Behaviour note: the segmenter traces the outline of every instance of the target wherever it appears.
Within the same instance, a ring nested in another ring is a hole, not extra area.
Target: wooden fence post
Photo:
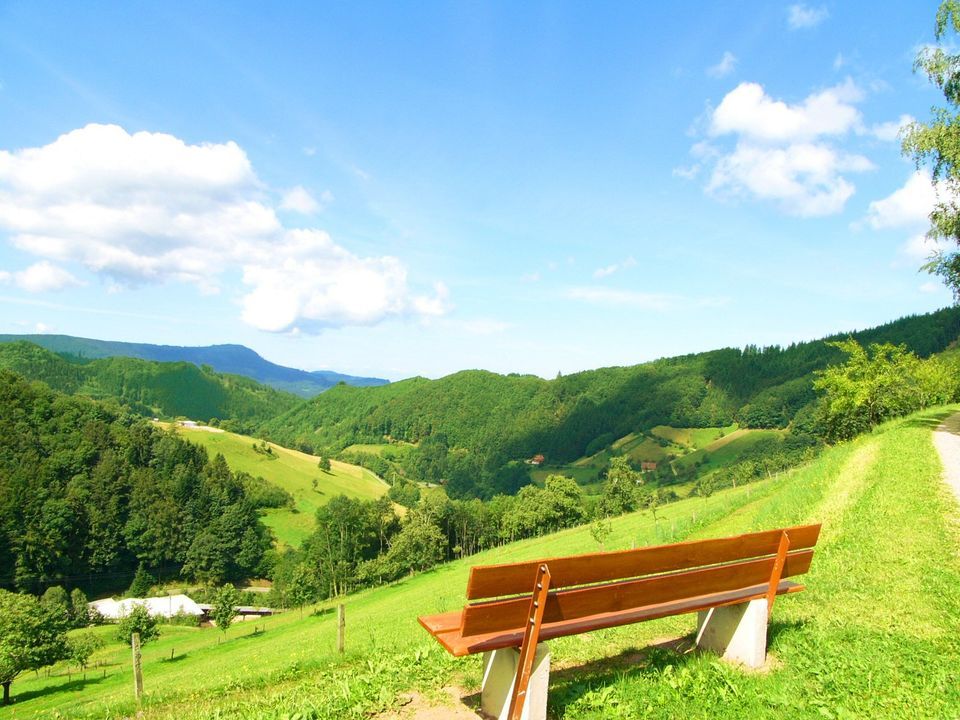
[[[133,663],[135,697],[139,706],[143,691],[143,681],[141,667],[140,636],[139,633],[132,633],[131,640]]]
[[[345,608],[344,604],[339,604],[337,609],[338,627],[337,648],[339,653],[344,653],[345,649]]]

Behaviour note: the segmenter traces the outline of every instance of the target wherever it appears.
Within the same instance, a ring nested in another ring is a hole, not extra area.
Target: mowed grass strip
[[[217,453],[223,454],[230,469],[259,476],[287,491],[294,498],[295,512],[288,509],[269,509],[264,514],[264,523],[273,530],[279,543],[296,547],[311,533],[315,526],[314,517],[317,509],[339,494],[361,499],[375,499],[387,493],[388,485],[371,472],[361,467],[331,460],[331,471],[318,469],[319,457],[268,443],[274,453],[268,456],[253,449],[258,439],[228,432],[216,432],[199,428],[176,427],[177,432],[185,438],[206,448],[211,457]]]

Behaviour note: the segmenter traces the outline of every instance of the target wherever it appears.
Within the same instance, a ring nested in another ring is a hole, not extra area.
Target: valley
[[[97,596],[120,593],[146,573],[143,594],[186,585],[213,599],[226,584],[258,580],[258,599],[282,612],[220,631],[179,625],[163,626],[159,640],[144,647],[145,718],[358,718],[393,712],[414,692],[427,706],[468,707],[480,680],[476,661],[453,662],[416,626],[416,616],[458,606],[471,565],[666,543],[818,520],[826,527],[805,593],[779,604],[770,646],[779,670],[765,680],[738,673],[706,655],[689,656],[658,644],[665,636],[681,648],[690,630],[683,617],[552,643],[559,670],[551,684],[551,712],[569,718],[641,716],[650,697],[679,717],[701,706],[721,717],[761,716],[794,686],[817,686],[822,654],[844,687],[860,687],[865,675],[892,686],[871,645],[885,642],[905,675],[915,672],[917,638],[934,643],[943,658],[959,656],[939,623],[960,600],[952,589],[938,595],[951,609],[896,610],[886,585],[920,596],[933,574],[960,578],[950,502],[937,494],[939,465],[930,452],[930,428],[960,409],[956,351],[951,348],[960,310],[897,321],[859,336],[904,340],[901,346],[843,341],[758,350],[728,350],[547,380],[469,370],[434,381],[418,378],[366,389],[339,385],[311,400],[280,398],[291,405],[258,422],[277,391],[189,364],[126,359],[79,361],[22,342],[0,347],[0,363],[33,379],[0,369],[0,429],[9,440],[0,468],[0,527],[8,541],[0,550],[13,573],[0,582],[45,596],[61,585]],[[133,713],[127,648],[107,624],[70,633],[100,640],[85,670],[62,658],[42,673],[20,675],[12,687],[17,717],[118,717]],[[252,415],[184,419],[186,403],[234,397],[266,400]],[[910,539],[925,555],[902,577],[887,570],[907,515],[917,520]],[[851,705],[854,715],[897,718],[904,704],[866,700]],[[924,658],[931,681],[947,699],[955,664]],[[859,619],[899,614],[910,623],[880,637]],[[347,653],[335,653],[335,605],[347,605]],[[712,679],[721,677],[738,701],[718,703]],[[912,704],[930,688],[905,684],[901,703]],[[830,708],[846,706],[832,685],[818,687]],[[688,679],[682,693],[665,693],[678,667]],[[873,605],[855,617],[846,608],[865,594]],[[858,586],[846,582],[852,557],[858,556]],[[869,537],[873,552],[867,560],[857,555]],[[856,654],[856,669],[842,663],[845,651]],[[848,629],[837,633],[833,618],[841,616]]]

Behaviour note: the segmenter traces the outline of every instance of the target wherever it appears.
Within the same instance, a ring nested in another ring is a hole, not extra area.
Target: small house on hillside
[[[545,456],[542,454],[537,454],[525,462],[531,465],[538,466],[543,464],[545,460]]]
[[[89,603],[88,607],[96,611],[106,619],[118,620],[129,614],[134,605],[140,605],[145,606],[151,616],[170,618],[179,614],[200,617],[204,615],[202,608],[190,598],[183,594],[166,596],[142,598],[127,598],[120,600],[109,598],[99,600]]]
[[[656,471],[657,467],[657,462],[653,461],[641,461],[641,472],[651,472]]]

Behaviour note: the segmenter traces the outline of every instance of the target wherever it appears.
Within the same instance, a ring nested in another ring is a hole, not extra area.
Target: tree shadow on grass
[[[267,632],[263,629],[255,629],[254,631],[242,635],[238,635],[231,639],[231,641],[247,641],[262,638]]]
[[[16,692],[16,681],[11,686],[10,707],[14,707],[19,704],[37,698],[64,692],[79,691],[102,682],[111,676],[96,675],[86,678],[80,677],[55,685],[49,685],[39,689],[22,692]]]
[[[944,420],[955,414],[955,410],[945,410],[929,415],[923,417],[913,418],[904,423],[906,427],[920,428],[932,430],[938,428]],[[955,428],[946,428],[947,431],[956,434],[960,434],[960,424]]]

